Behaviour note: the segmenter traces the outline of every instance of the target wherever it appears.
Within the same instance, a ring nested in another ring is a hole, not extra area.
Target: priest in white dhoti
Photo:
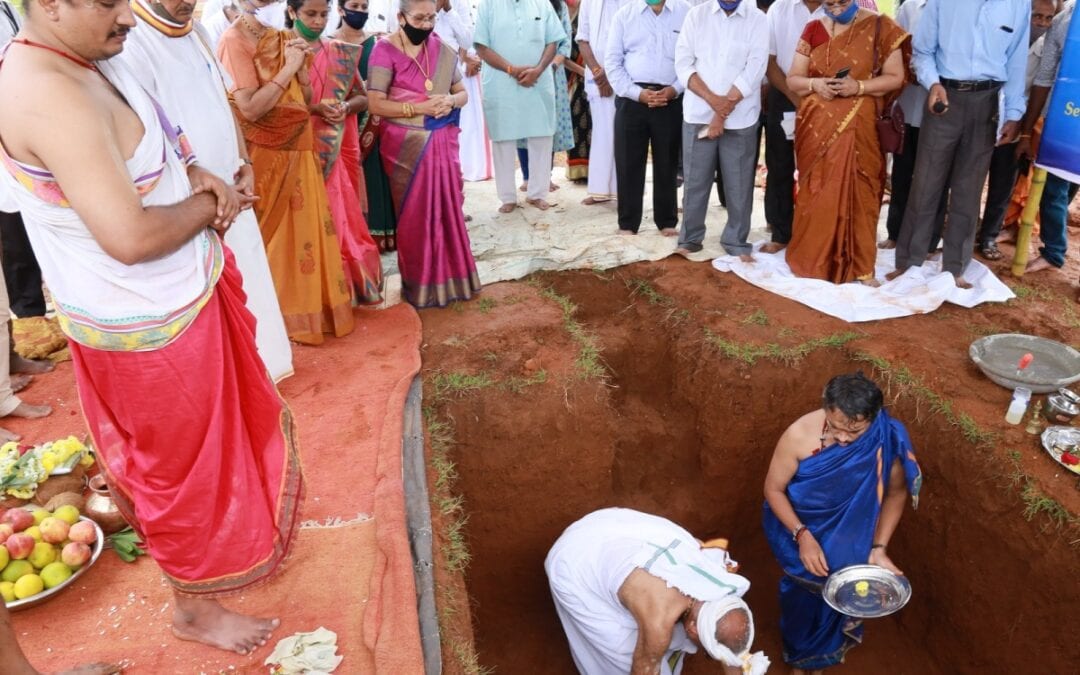
[[[201,166],[231,184],[245,185],[253,191],[254,176],[244,142],[227,99],[225,81],[204,27],[193,20],[194,1],[180,0],[131,0],[138,26],[129,33],[124,50],[113,59],[122,60],[163,108],[171,123],[182,128],[195,151]],[[240,212],[224,241],[234,253],[247,297],[246,305],[257,319],[256,340],[259,354],[273,379],[279,381],[293,373],[291,350],[269,268],[260,230],[252,209]]]
[[[770,661],[762,652],[750,653],[754,632],[752,612],[742,599],[750,585],[748,580],[730,571],[736,566],[724,549],[704,545],[681,527],[667,519],[628,509],[610,508],[591,513],[567,528],[550,551],[544,564],[557,610],[565,631],[576,666],[583,675],[622,675],[641,672],[680,675],[686,656],[701,649],[724,666],[727,675],[759,675],[766,672]]]
[[[467,181],[483,181],[492,178],[492,164],[490,143],[483,115],[480,75],[481,61],[472,47],[475,22],[467,0],[457,0],[453,6],[449,0],[438,0],[435,27],[435,32],[443,43],[459,54],[458,66],[462,74],[462,81],[468,96],[468,103],[461,109],[460,118],[459,153],[463,177]]]
[[[585,84],[591,119],[591,130],[587,184],[588,196],[582,203],[589,205],[615,199],[617,194],[616,170],[614,156],[615,95],[604,65],[607,37],[611,33],[614,16],[622,6],[633,0],[581,0],[576,38],[585,66]]]

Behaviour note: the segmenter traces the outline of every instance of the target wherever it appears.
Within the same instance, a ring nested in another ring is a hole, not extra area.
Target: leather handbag
[[[879,101],[877,105],[881,108],[876,119],[876,127],[881,151],[896,154],[902,153],[905,142],[905,123],[904,114],[898,100],[893,100],[887,104]],[[874,39],[873,58],[874,69],[871,77],[877,77],[880,73],[878,45],[881,26],[881,18],[879,15],[876,19],[876,26]]]

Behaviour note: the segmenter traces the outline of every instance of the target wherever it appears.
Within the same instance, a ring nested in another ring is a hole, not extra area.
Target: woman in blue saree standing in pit
[[[765,483],[764,529],[770,545],[785,574],[780,583],[781,623],[784,659],[798,674],[817,671],[842,662],[847,651],[862,641],[862,621],[833,611],[821,595],[827,575],[850,565],[870,563],[901,574],[887,554],[887,546],[898,525],[909,493],[915,506],[921,486],[921,473],[905,427],[883,410],[883,396],[878,386],[860,373],[835,376],[825,388],[822,408],[803,416],[787,429],[777,444]]]
[[[432,34],[436,12],[434,0],[403,0],[398,16],[400,30],[379,41],[371,54],[368,87],[370,113],[381,116],[380,153],[389,180],[397,219],[397,250],[404,297],[416,307],[444,306],[455,300],[468,300],[481,288],[464,219],[463,186],[458,143],[460,109],[467,101],[455,53]]]

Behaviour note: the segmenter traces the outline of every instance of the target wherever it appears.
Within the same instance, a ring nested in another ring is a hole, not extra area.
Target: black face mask
[[[343,20],[349,27],[355,30],[362,30],[368,19],[370,13],[343,8]]]
[[[421,28],[415,27],[407,22],[405,22],[402,29],[412,44],[417,46],[423,43],[433,31],[433,28]]]

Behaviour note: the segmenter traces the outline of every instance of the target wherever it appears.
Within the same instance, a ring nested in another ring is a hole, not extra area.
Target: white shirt
[[[396,0],[369,0],[369,16],[364,28],[365,33],[369,35],[377,33],[392,33],[399,28],[397,17],[399,4]]]
[[[818,19],[825,16],[824,5],[821,5],[812,13],[802,0],[778,0],[768,9],[768,30],[769,54],[775,56],[778,65],[785,76],[791,68],[798,42],[807,24],[812,19]]]
[[[633,0],[616,13],[608,37],[604,60],[610,82],[617,96],[637,100],[642,90],[635,82],[660,84],[673,86],[680,94],[684,89],[675,72],[675,47],[686,16],[691,8],[682,0],[667,0],[658,15],[644,0]]]
[[[760,85],[767,66],[768,56],[767,44],[768,26],[766,15],[749,2],[743,2],[729,15],[720,8],[718,3],[712,2],[693,7],[688,13],[676,46],[675,68],[679,80],[686,89],[683,105],[684,121],[690,124],[709,124],[715,114],[707,102],[692,92],[688,85],[691,75],[696,73],[713,92],[720,96],[726,96],[734,84],[745,97],[736,105],[725,122],[725,129],[745,129],[758,123],[761,109]]]
[[[905,86],[898,99],[905,118],[905,123],[913,127],[920,127],[927,104],[928,91],[917,82],[914,82]],[[910,34],[914,34],[915,31],[928,0],[908,0],[897,11],[896,20],[897,24]]]
[[[0,49],[6,46],[17,33],[21,24],[21,16],[18,9],[5,0],[0,0]]]
[[[466,25],[459,13],[452,8],[451,11],[438,10],[435,21],[434,31],[442,41],[457,54],[462,46],[469,47],[472,43],[472,32]]]
[[[579,42],[588,42],[595,58],[601,67],[607,68],[604,61],[607,39],[615,15],[625,4],[629,4],[631,0],[581,0],[578,18],[578,28],[574,39]],[[586,79],[592,82],[593,76],[590,69],[586,67]]]

